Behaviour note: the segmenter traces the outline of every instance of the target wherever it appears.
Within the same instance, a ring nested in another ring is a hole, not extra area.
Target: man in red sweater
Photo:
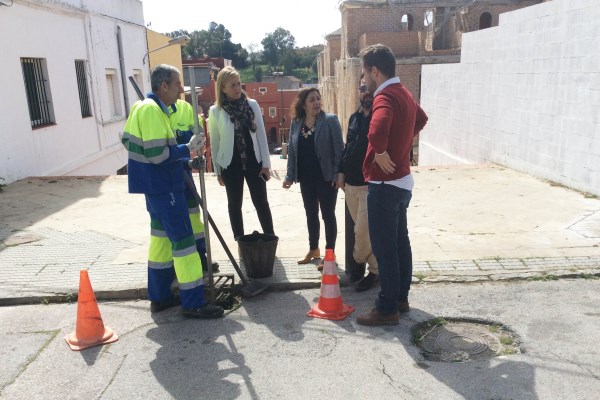
[[[409,312],[408,296],[412,277],[412,255],[407,224],[407,209],[412,196],[414,181],[410,171],[410,153],[414,136],[418,134],[426,124],[428,118],[409,92],[395,75],[396,60],[390,49],[382,44],[376,44],[361,50],[362,73],[369,92],[374,94],[373,110],[368,137],[369,142],[363,166],[363,174],[368,184],[367,207],[368,211],[369,229],[373,252],[378,262],[380,278],[380,290],[375,307],[370,313],[357,317],[357,323],[370,326],[395,325],[399,324],[399,312]]]

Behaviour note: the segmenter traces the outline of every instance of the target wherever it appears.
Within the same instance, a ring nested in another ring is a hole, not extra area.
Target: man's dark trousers
[[[384,314],[391,314],[398,312],[398,302],[407,302],[412,276],[412,254],[407,225],[407,209],[412,197],[411,191],[399,188],[393,185],[382,183],[368,183],[367,203],[369,223],[369,231],[373,252],[378,261],[380,280],[380,290],[377,301],[377,309]]]

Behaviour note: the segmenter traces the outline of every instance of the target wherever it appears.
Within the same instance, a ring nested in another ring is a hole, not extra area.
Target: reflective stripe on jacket
[[[123,133],[122,142],[128,151],[128,171],[129,193],[158,194],[184,190],[184,173],[183,158],[189,158],[189,148],[185,145],[178,145],[173,134],[168,116],[165,112],[166,108],[156,97],[152,96],[136,103],[132,108]]]

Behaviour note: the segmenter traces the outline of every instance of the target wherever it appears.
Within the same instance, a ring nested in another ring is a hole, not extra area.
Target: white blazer
[[[216,105],[210,106],[208,122],[208,130],[210,141],[212,159],[216,174],[221,176],[221,171],[227,168],[231,162],[233,153],[234,139],[234,126],[225,110]],[[248,102],[254,113],[254,121],[257,128],[256,132],[250,132],[253,144],[254,151],[257,161],[262,163],[262,168],[270,168],[271,166],[266,134],[263,118],[260,108],[256,100],[247,98]]]

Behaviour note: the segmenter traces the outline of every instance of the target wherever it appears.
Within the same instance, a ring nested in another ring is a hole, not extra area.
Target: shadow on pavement
[[[283,312],[280,307],[274,306],[273,302],[276,296],[271,296],[272,292],[266,291],[255,297],[242,299],[242,307],[247,304],[250,306],[246,309],[249,319],[255,323],[264,326],[268,329],[278,338],[288,342],[296,342],[305,339],[303,325],[307,320],[306,313],[311,307],[303,296],[295,292],[285,292],[285,304],[290,312]],[[279,315],[274,317],[273,313],[279,311]]]
[[[173,399],[205,398],[210,399],[235,399],[241,395],[240,383],[235,379],[231,379],[230,374],[239,376],[246,386],[247,391],[254,400],[258,398],[251,379],[251,370],[245,364],[245,357],[239,352],[232,338],[233,334],[244,329],[243,325],[229,318],[210,321],[180,320],[167,322],[156,319],[157,326],[149,330],[145,336],[159,345],[155,358],[150,363],[150,368],[156,379]],[[221,335],[225,340],[218,339]]]
[[[2,223],[0,227],[0,241],[5,241],[38,222],[49,217],[74,204],[83,200],[97,198],[100,194],[100,187],[108,177],[79,177],[49,178],[26,178],[5,186],[0,196],[0,219]],[[34,237],[21,239],[15,238],[15,243],[7,243],[7,245],[21,244],[23,242],[38,240]],[[4,247],[0,245],[0,252]]]

